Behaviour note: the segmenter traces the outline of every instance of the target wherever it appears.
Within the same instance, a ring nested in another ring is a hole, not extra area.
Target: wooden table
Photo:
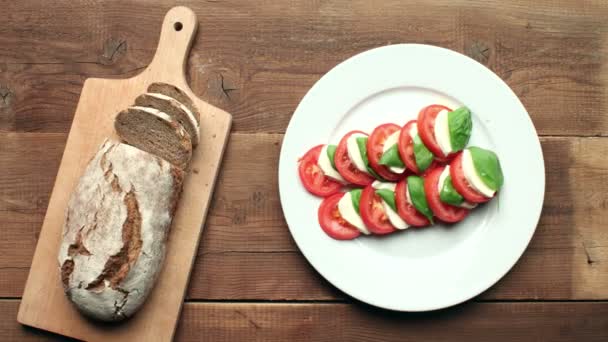
[[[191,280],[176,338],[180,341],[224,341],[393,340],[551,340],[608,341],[608,3],[604,1],[412,1],[405,3],[398,1],[206,1],[180,1],[197,12],[201,25],[188,64],[191,88],[202,98],[234,115],[233,130]],[[388,312],[359,303],[332,287],[306,262],[290,236],[280,209],[277,185],[277,162],[283,134],[297,103],[319,77],[345,58],[374,47],[406,42],[435,44],[465,53],[491,68],[509,84],[526,106],[541,138],[548,180],[543,215],[531,245],[514,269],[498,284],[469,303],[437,312],[414,314]],[[173,4],[136,1],[2,1],[0,35],[0,340],[57,340],[61,337],[21,326],[16,322],[17,308],[83,81],[89,77],[127,77],[137,74],[152,60],[163,15]]]

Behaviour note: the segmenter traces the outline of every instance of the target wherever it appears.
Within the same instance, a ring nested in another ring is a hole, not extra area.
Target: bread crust
[[[63,287],[68,297],[80,311],[90,317],[105,321],[118,321],[131,316],[141,307],[153,286],[164,261],[166,239],[168,234],[182,187],[184,174],[181,169],[154,155],[125,144],[106,140],[86,168],[68,203],[58,259]]]

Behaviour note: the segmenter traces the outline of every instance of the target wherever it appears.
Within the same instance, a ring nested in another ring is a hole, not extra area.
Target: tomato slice
[[[405,173],[401,174],[393,173],[387,166],[379,164],[379,161],[383,154],[384,143],[389,136],[395,132],[402,130],[399,126],[391,123],[387,123],[376,127],[369,137],[367,145],[367,152],[370,165],[373,170],[381,177],[388,181],[397,181],[403,178]]]
[[[469,214],[469,210],[447,204],[441,201],[438,186],[439,179],[445,167],[444,165],[433,169],[424,179],[424,185],[427,201],[435,216],[442,221],[449,223],[455,223],[464,219]]]
[[[407,180],[403,178],[397,185],[395,191],[395,199],[398,213],[403,220],[410,225],[416,227],[422,227],[430,225],[430,221],[424,215],[417,211],[413,205],[407,201],[407,197],[406,193],[407,189]]]
[[[382,235],[388,234],[397,230],[390,222],[384,210],[380,196],[375,193],[375,189],[370,185],[362,191],[360,202],[360,212],[362,220],[372,233]]]
[[[344,195],[344,193],[338,193],[324,199],[318,210],[318,217],[319,223],[324,232],[331,237],[338,240],[350,240],[360,236],[360,231],[342,218],[337,206],[338,202]]]
[[[478,192],[477,190],[473,189],[465,178],[462,166],[462,152],[457,154],[453,160],[450,165],[450,173],[453,185],[456,191],[460,194],[468,201],[474,203],[483,203],[488,201],[491,199]]]
[[[444,162],[448,160],[450,156],[445,156],[437,142],[435,137],[434,130],[435,121],[438,114],[443,110],[451,111],[451,109],[445,106],[434,104],[435,105],[430,105],[424,108],[419,112],[418,119],[418,127],[420,138],[427,147],[435,156],[437,160]]]
[[[367,135],[367,134],[361,131],[351,131],[344,136],[340,141],[335,151],[334,160],[337,170],[345,180],[355,185],[366,186],[372,183],[375,179],[374,177],[356,168],[356,167],[350,159],[347,150],[347,140],[352,134],[359,133]]]
[[[406,168],[417,174],[419,171],[415,160],[413,140],[410,135],[410,131],[412,128],[412,126],[416,124],[416,120],[411,120],[402,128],[398,142],[398,148],[401,158],[406,166]]]
[[[340,191],[342,184],[333,180],[325,175],[318,165],[318,159],[323,146],[324,145],[318,145],[309,150],[299,161],[298,171],[302,183],[306,190],[317,196],[326,197],[334,194]]]

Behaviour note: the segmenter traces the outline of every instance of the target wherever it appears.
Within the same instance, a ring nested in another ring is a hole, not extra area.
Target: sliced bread
[[[198,145],[199,137],[199,124],[193,112],[180,102],[169,96],[159,93],[147,93],[139,96],[135,101],[135,106],[148,107],[153,108],[170,115],[182,125],[190,135],[194,149]]]
[[[169,84],[157,82],[158,83],[152,83],[148,88],[148,93],[156,93],[165,95],[175,99],[189,109],[193,115],[197,123],[197,128],[200,124],[200,113],[199,109],[195,106],[192,100],[184,91],[179,88]]]
[[[190,135],[183,127],[180,123],[169,115],[153,108],[134,106],[120,112],[115,119],[115,129],[119,136],[130,145],[158,156],[183,169],[188,167],[192,154],[192,144]]]

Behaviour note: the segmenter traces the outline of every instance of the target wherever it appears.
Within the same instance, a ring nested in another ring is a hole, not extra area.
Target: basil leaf
[[[395,200],[395,194],[392,190],[386,189],[377,189],[375,192],[395,211],[397,211]]]
[[[446,203],[451,205],[458,206],[465,200],[455,189],[451,180],[451,176],[447,176],[442,186],[440,194],[440,198],[442,202]]]
[[[367,137],[357,137],[356,140],[361,155],[367,170],[371,175],[377,179],[382,180],[384,179],[378,175],[369,165],[369,160],[367,156],[367,152],[366,147],[368,139]]]
[[[336,145],[327,145],[327,155],[330,161],[333,168],[336,169],[334,158],[337,147]]]
[[[498,157],[494,152],[478,147],[469,147],[468,149],[471,154],[474,166],[479,176],[486,185],[492,190],[497,191],[503,184],[504,178]]]
[[[431,164],[433,160],[434,156],[423,143],[420,138],[418,134],[413,138],[414,151],[414,155],[417,166],[420,172],[425,171]]]
[[[357,213],[359,214],[360,204],[360,198],[362,193],[362,189],[354,189],[350,191],[352,203]]]
[[[407,190],[409,191],[410,197],[415,208],[432,222],[433,222],[433,214],[431,210],[428,205],[425,194],[424,187],[424,181],[422,177],[416,176],[409,176],[407,179]]]
[[[405,167],[405,165],[401,159],[400,154],[399,156],[398,148],[397,144],[395,144],[392,146],[384,153],[379,161],[379,164],[384,165],[386,165],[392,167]]]
[[[468,143],[470,136],[471,136],[472,124],[471,114],[468,108],[464,107],[460,107],[460,108],[448,113],[448,125],[450,137],[450,141],[452,146],[452,151],[459,151],[463,149]]]

